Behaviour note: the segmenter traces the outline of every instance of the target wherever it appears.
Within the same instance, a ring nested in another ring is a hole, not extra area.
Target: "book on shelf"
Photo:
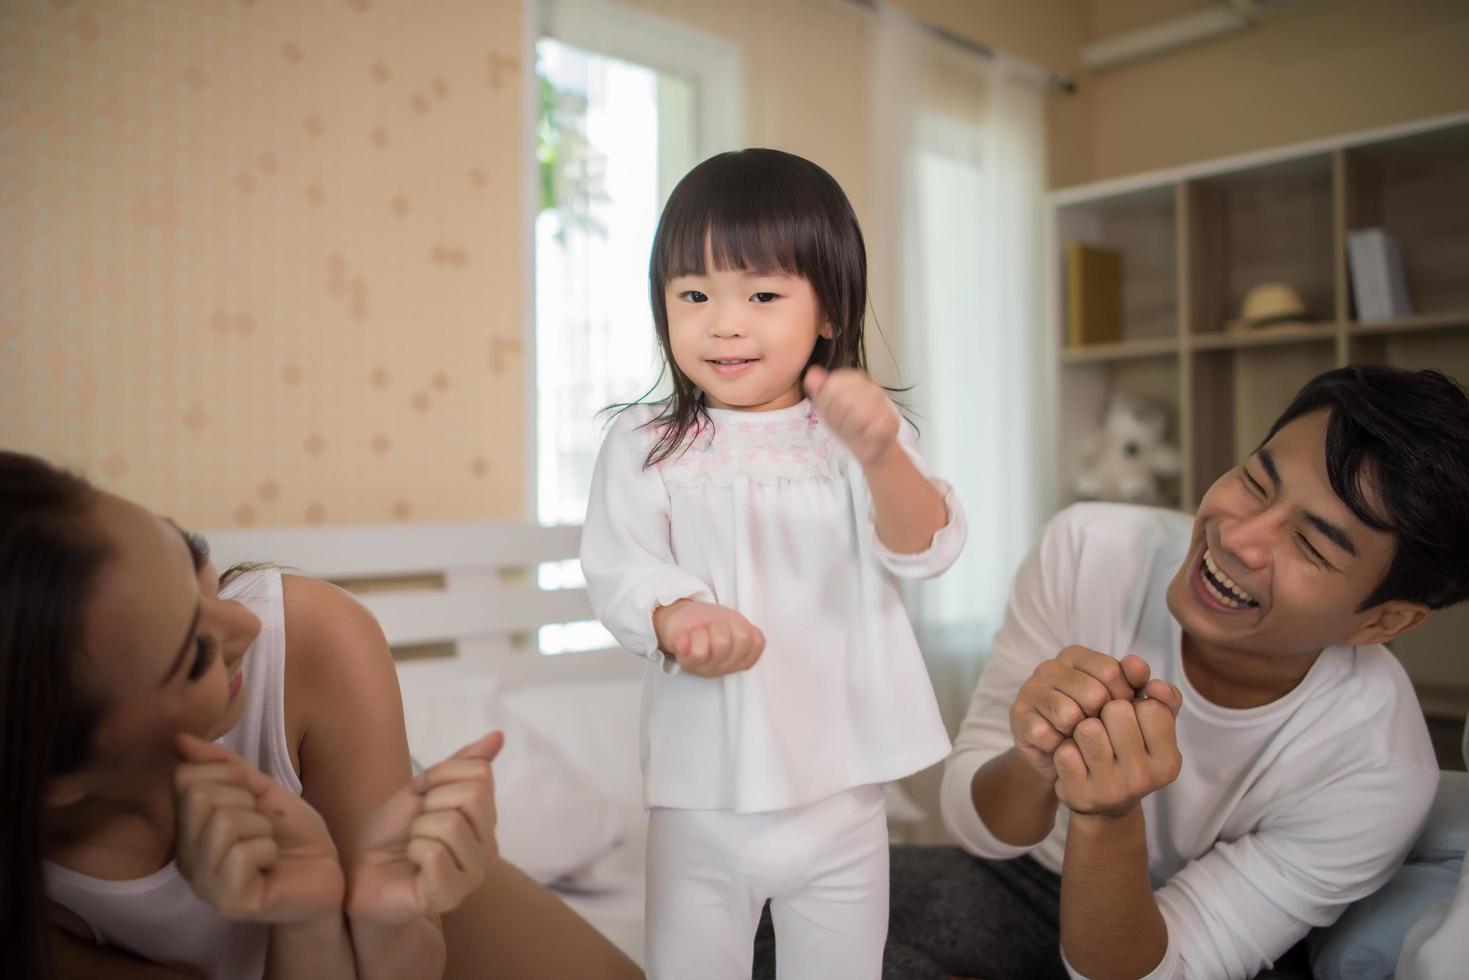
[[[1400,250],[1395,240],[1381,228],[1366,228],[1348,232],[1348,254],[1351,282],[1357,320],[1363,322],[1406,316],[1412,313],[1407,293]]]
[[[1068,245],[1066,254],[1068,346],[1077,347],[1095,344],[1117,342],[1121,336],[1121,257],[1117,252],[1073,241]]]

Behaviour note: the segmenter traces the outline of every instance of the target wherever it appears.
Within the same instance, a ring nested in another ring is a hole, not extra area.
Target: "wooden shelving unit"
[[[1285,327],[1251,332],[1220,332],[1194,335],[1190,340],[1190,348],[1197,351],[1214,350],[1241,350],[1334,340],[1338,331],[1337,324],[1329,323]]]
[[[1182,478],[1167,490],[1172,505],[1191,511],[1210,484],[1252,450],[1298,388],[1320,371],[1351,363],[1386,363],[1409,368],[1435,368],[1469,385],[1469,113],[1058,192],[1050,196],[1053,286],[1065,311],[1064,249],[1073,240],[1112,249],[1122,254],[1122,338],[1114,344],[1067,347],[1064,322],[1054,323],[1052,344],[1056,350],[1061,504],[1069,501],[1084,445],[1098,425],[1109,394],[1121,389],[1166,406],[1184,462]],[[1469,609],[1445,611],[1395,646],[1433,714],[1469,711],[1469,664],[1460,639],[1469,633]],[[1359,323],[1352,308],[1346,241],[1349,230],[1383,226],[1400,246],[1413,316]],[[1229,331],[1249,288],[1267,282],[1288,282],[1305,300],[1311,323],[1251,332]]]
[[[1462,312],[1419,315],[1393,319],[1356,323],[1349,326],[1351,335],[1361,337],[1383,335],[1406,335],[1446,329],[1455,330],[1469,328],[1469,311]],[[1469,276],[1469,269],[1464,273]]]
[[[1062,362],[1069,364],[1099,363],[1109,361],[1147,358],[1179,354],[1180,342],[1175,336],[1089,345],[1062,350]]]

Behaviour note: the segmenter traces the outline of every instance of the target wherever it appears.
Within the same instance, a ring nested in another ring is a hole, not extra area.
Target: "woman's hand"
[[[175,741],[182,762],[174,772],[177,823],[176,858],[181,872],[196,892],[225,918],[291,925],[341,915],[345,881],[335,847],[324,821],[306,801],[283,787],[223,746],[183,733]]]
[[[483,882],[488,864],[499,854],[495,838],[496,811],[491,763],[504,745],[503,733],[496,731],[467,746],[421,774],[370,814],[359,841],[359,852],[349,872],[348,915],[355,920],[392,924],[454,909]]]

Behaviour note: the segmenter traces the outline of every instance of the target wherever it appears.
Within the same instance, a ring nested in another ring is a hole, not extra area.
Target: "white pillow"
[[[641,909],[648,815],[643,805],[639,742],[639,723],[642,679],[639,675],[516,687],[503,693],[503,702],[521,717],[531,720],[565,756],[574,760],[613,805],[623,832],[623,842],[604,856],[556,882],[558,892],[580,894],[635,893],[637,909]],[[600,929],[604,922],[593,919]]]
[[[502,857],[545,885],[580,870],[613,848],[621,838],[624,824],[615,807],[590,778],[532,726],[501,702],[490,680],[473,680],[460,683],[404,684],[404,707],[409,747],[415,761],[427,767],[494,729],[505,731],[506,744],[494,763],[497,814],[496,836]]]

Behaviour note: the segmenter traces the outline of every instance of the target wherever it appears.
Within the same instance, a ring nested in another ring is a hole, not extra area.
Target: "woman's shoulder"
[[[358,630],[370,627],[381,635],[375,619],[362,603],[346,589],[324,580],[304,575],[285,573],[281,575],[282,602],[287,614],[287,633],[316,638],[344,629]]]
[[[302,575],[284,574],[281,578],[282,605],[285,615],[285,630],[289,662],[310,664],[328,654],[370,658],[375,660],[390,656],[384,634],[372,613],[350,592],[332,583]]]
[[[287,727],[293,745],[299,745],[300,736],[323,713],[351,710],[361,705],[386,705],[398,702],[396,673],[386,638],[374,615],[348,591],[329,582],[305,576],[288,574],[280,576],[286,649],[285,674]]]

